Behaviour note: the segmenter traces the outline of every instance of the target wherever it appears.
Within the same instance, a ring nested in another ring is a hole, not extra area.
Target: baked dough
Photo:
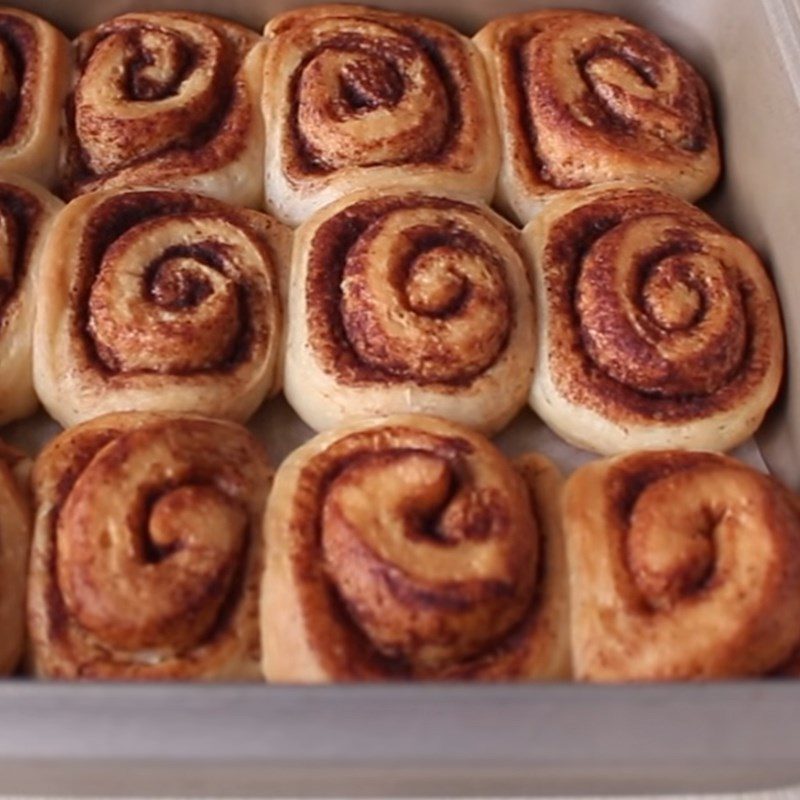
[[[217,17],[189,12],[145,12],[120,15],[80,35],[76,41],[77,67],[73,97],[68,111],[64,155],[61,171],[63,193],[69,197],[94,190],[154,186],[198,192],[233,204],[257,208],[262,205],[264,142],[263,121],[259,106],[265,44],[255,32]]]
[[[474,39],[487,64],[498,121],[503,135],[503,156],[496,199],[500,207],[523,225],[532,219],[545,201],[564,190],[616,180],[650,180],[687,200],[695,200],[710,191],[720,173],[720,157],[710,98],[705,82],[686,61],[653,34],[619,17],[582,11],[557,11],[543,10],[502,17],[487,24]]]
[[[522,232],[534,265],[538,311],[538,360],[531,393],[531,406],[550,428],[576,446],[606,454],[642,449],[678,448],[728,451],[756,431],[778,391],[783,371],[784,345],[779,305],[771,282],[755,251],[696,208],[668,194],[632,183],[565,192]]]
[[[36,516],[29,585],[28,616],[34,674],[47,678],[239,680],[259,678],[258,584],[262,568],[261,522],[272,473],[262,448],[244,428],[232,423],[194,417],[131,413],[108,415],[65,432],[50,443],[36,461],[33,477],[36,503]]]
[[[34,388],[32,365],[32,344],[35,308],[40,291],[38,287],[38,273],[46,237],[62,204],[59,200],[42,187],[27,179],[0,170],[0,425],[31,415],[35,411],[38,401]]]
[[[353,5],[324,5],[287,12],[272,19],[264,29],[268,45],[265,69],[263,108],[268,132],[265,181],[267,209],[285,222],[297,225],[321,207],[360,188],[399,187],[458,194],[474,200],[491,200],[500,159],[500,145],[482,59],[470,41],[448,26],[430,19]]]
[[[412,415],[391,417],[319,435],[289,456],[277,473],[265,523],[267,562],[262,585],[261,619],[264,673],[269,681],[308,682],[405,679],[527,680],[564,678],[569,675],[566,579],[558,514],[560,479],[554,467],[540,456],[526,456],[517,469],[484,437],[441,419]]]
[[[516,229],[485,207],[445,197],[408,192],[367,190],[347,197],[317,213],[296,231],[292,270],[284,384],[289,403],[308,424],[319,431],[351,419],[389,413],[426,413],[449,418],[485,432],[498,431],[524,406],[534,367],[534,320],[528,271]]]
[[[34,335],[35,386],[47,411],[65,427],[108,412],[131,410],[196,413],[242,421],[251,415],[267,395],[279,389],[283,322],[281,287],[291,245],[291,232],[266,214],[237,208],[200,195],[163,190],[140,190],[123,192],[96,192],[73,200],[57,218],[42,259],[39,302]]]
[[[63,105],[68,92],[72,61],[69,42],[61,32],[40,17],[18,9],[3,7],[0,11],[0,170],[25,176],[51,188],[56,180],[60,142],[60,123]]]
[[[774,480],[731,458],[716,454],[678,451],[662,451],[630,454],[588,464],[572,475],[564,490],[564,524],[570,573],[574,665],[578,680],[602,681],[718,679],[764,675],[778,669],[800,646],[800,503]]]

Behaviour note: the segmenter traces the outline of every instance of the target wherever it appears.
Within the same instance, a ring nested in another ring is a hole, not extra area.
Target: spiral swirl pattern
[[[692,67],[655,35],[615,16],[584,12],[540,11],[500,18],[484,28],[475,38],[489,65],[500,120],[504,131],[506,162],[501,172],[499,197],[525,223],[531,218],[545,196],[562,189],[576,188],[614,180],[650,179],[687,200],[697,199],[709,190],[719,175],[719,153],[708,89]]]
[[[539,526],[525,483],[498,451],[476,434],[433,418],[407,416],[320,436],[295,453],[279,472],[266,524],[268,559],[262,598],[262,631],[267,679],[296,681],[402,677],[427,678],[468,676],[488,678],[526,677],[531,669],[533,639],[548,647],[535,625],[543,577],[549,568],[546,548],[548,525]]]
[[[768,673],[784,663],[800,644],[800,504],[777,482],[730,458],[714,454],[662,451],[627,455],[592,464],[579,470],[567,483],[564,500],[565,528],[572,581],[574,661],[578,678],[602,681],[699,679],[753,676]]]
[[[65,37],[51,25],[35,15],[17,9],[1,8],[0,13],[0,168],[28,177],[48,186],[54,183],[59,145],[59,117],[69,81],[69,44]]]
[[[271,476],[263,451],[245,430],[233,424],[203,419],[141,414],[108,415],[62,434],[40,457],[33,473],[38,507],[30,587],[30,623],[37,674],[54,677],[133,678],[255,678],[258,674],[257,584],[261,565],[259,527]]]
[[[471,424],[488,429],[499,427],[520,407],[533,369],[532,310],[527,274],[515,230],[486,209],[440,197],[405,194],[369,193],[338,203],[297,231],[296,276],[292,291],[286,376],[286,393],[293,405],[313,426],[326,427],[345,415],[427,410],[445,416],[456,413],[453,400],[457,397]],[[506,395],[482,421],[476,409],[490,387],[503,385]],[[314,409],[314,384],[308,379],[316,374],[319,395],[329,396],[327,385],[336,386],[341,402],[326,400],[321,419]]]
[[[356,188],[375,185],[407,185],[435,177],[437,188],[489,200],[500,154],[494,122],[490,112],[483,67],[471,44],[452,29],[431,20],[356,6],[332,5],[290,12],[274,18],[264,31],[269,43],[266,66],[270,81],[265,90],[264,103],[268,129],[277,131],[268,141],[267,188],[268,208],[293,225],[307,217],[310,211]],[[474,140],[480,134],[480,147]]]
[[[753,432],[777,393],[783,366],[783,341],[777,297],[761,263],[749,247],[694,208],[669,195],[636,185],[571,193],[553,205],[523,233],[537,264],[543,331],[540,351],[546,366],[533,382],[532,404],[545,420],[569,439],[601,452],[674,444],[705,449],[730,449]],[[577,430],[575,413],[584,420],[583,430]],[[556,396],[565,410],[554,408]]]
[[[119,193],[98,193],[73,201],[59,219],[44,260],[42,282],[52,288],[44,298],[36,334],[37,386],[44,403],[56,418],[68,424],[107,411],[133,409],[195,412],[244,420],[277,385],[282,325],[280,274],[289,246],[289,232],[264,214],[234,208],[202,196],[161,190]]]
[[[65,191],[70,196],[100,188],[123,188],[147,185],[195,190],[240,205],[257,205],[260,198],[263,137],[257,106],[263,50],[256,34],[232,23],[206,15],[166,12],[125,14],[81,35],[78,40],[78,75],[69,114],[69,152],[63,178]]]

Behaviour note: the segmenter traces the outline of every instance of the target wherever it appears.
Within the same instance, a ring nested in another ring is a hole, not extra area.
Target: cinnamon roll
[[[720,158],[708,88],[692,66],[653,34],[618,17],[582,11],[543,11],[508,15],[490,23],[473,39],[487,62],[498,121],[503,135],[503,159],[498,180],[497,203],[524,224],[534,217],[546,199],[564,190],[615,180],[651,180],[688,201],[705,195],[719,178]]]
[[[32,343],[35,307],[37,300],[37,275],[46,236],[62,203],[40,186],[29,180],[0,171],[0,425],[34,413],[38,403],[33,383],[32,364]]]
[[[267,560],[262,586],[261,617],[264,672],[268,680],[298,682],[410,679],[550,679],[569,675],[566,578],[557,510],[561,481],[553,465],[538,456],[524,458],[519,473],[489,441],[469,430],[436,418],[409,415],[391,417],[320,435],[292,454],[278,470],[265,521]]]
[[[609,454],[626,450],[670,448],[729,450],[754,433],[776,395],[783,371],[784,347],[779,306],[771,281],[754,251],[696,208],[668,194],[632,183],[569,192],[553,202],[522,233],[534,261],[539,322],[538,359],[530,400],[538,415],[563,438],[582,448]]]
[[[0,442],[0,580],[0,676],[9,675],[14,671],[22,658],[25,636],[25,606],[26,576],[31,529],[31,512],[28,494],[29,462],[23,453]]]
[[[800,647],[800,503],[774,480],[731,458],[717,454],[676,451],[634,453],[590,464],[575,472],[565,487],[563,509],[570,575],[574,665],[578,679],[598,681],[705,679],[756,676],[772,672]]]
[[[400,187],[452,192],[478,201],[492,198],[500,156],[500,146],[483,63],[472,43],[449,27],[434,20],[353,5],[324,5],[292,11],[275,17],[264,29],[268,45],[265,67],[263,106],[268,131],[265,180],[267,209],[286,222],[296,225],[322,206],[359,188]]]
[[[529,279],[517,231],[489,209],[445,197],[406,192],[389,193],[367,190],[325,207],[295,232],[284,382],[288,402],[309,425],[319,430],[335,426],[346,419],[390,413],[428,413],[449,418],[485,432],[500,430],[524,404],[534,366],[534,321]]]
[[[201,195],[161,190],[138,190],[118,193],[97,192],[73,200],[58,217],[43,255],[40,297],[34,333],[35,386],[48,412],[65,426],[105,413],[126,410],[187,412],[244,421],[279,384],[282,329],[281,275],[289,256],[291,232],[265,214],[233,207]]]
[[[3,7],[0,11],[0,168],[28,177],[46,186],[52,186],[56,180],[60,140],[59,123],[62,107],[69,88],[71,58],[69,42],[57,29],[41,18],[18,9]]]
[[[67,197],[99,189],[122,189],[145,186],[189,190],[242,206],[261,207],[263,190],[263,120],[259,109],[264,45],[257,33],[225,20],[204,14],[167,12],[126,13],[80,35],[76,41],[77,71],[73,92],[67,105],[66,146],[61,170],[62,190]]]
[[[169,415],[130,413],[109,415],[66,431],[49,444],[35,463],[33,479],[37,507],[30,573],[28,615],[34,673],[39,677],[115,679],[255,679],[259,677],[258,588],[262,566],[260,524],[272,474],[262,448],[244,428],[229,422]]]

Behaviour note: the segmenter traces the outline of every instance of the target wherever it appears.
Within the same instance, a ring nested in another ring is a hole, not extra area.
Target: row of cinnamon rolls
[[[271,19],[262,36],[231,22],[202,14],[171,12],[131,13],[109,20],[70,42],[49,24],[28,13],[6,9],[0,12],[0,166],[37,180],[67,198],[92,190],[155,186],[199,192],[233,204],[266,209],[284,223],[296,225],[320,207],[355,189],[394,186],[437,189],[473,200],[492,201],[521,224],[529,221],[544,200],[565,190],[615,180],[649,179],[690,202],[704,195],[715,184],[721,165],[708,89],[690,64],[653,34],[619,17],[585,12],[540,11],[496,19],[470,40],[441,21],[350,5],[325,5],[288,12]]]
[[[196,417],[131,412],[104,416],[64,432],[46,447],[33,466],[33,536],[25,459],[9,448],[0,453],[0,670],[6,674],[19,665],[39,677],[110,679],[181,679],[316,682],[360,680],[681,680],[800,674],[800,503],[774,480],[724,455],[671,450],[628,454],[587,464],[564,482],[554,464],[534,453],[510,461],[479,433],[434,417],[403,415],[364,422],[319,435],[291,454],[274,474],[260,443],[236,423]]]
[[[52,417],[65,426],[115,411],[194,413],[242,422],[281,387],[296,412],[316,431],[353,419],[392,413],[426,413],[448,418],[489,434],[500,431],[528,401],[543,420],[568,442],[603,454],[659,446],[729,451],[755,431],[776,395],[783,371],[784,349],[779,306],[768,274],[753,250],[694,206],[648,185],[619,183],[566,192],[521,232],[483,204],[412,191],[365,190],[330,204],[294,231],[262,212],[231,206],[203,195],[167,190],[97,191],[65,205],[25,179],[0,177],[0,246],[3,250],[0,423],[24,416],[36,408],[37,394]]]

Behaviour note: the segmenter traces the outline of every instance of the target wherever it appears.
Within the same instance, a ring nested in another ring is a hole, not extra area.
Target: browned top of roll
[[[570,401],[621,422],[645,419],[672,422],[697,418],[734,408],[767,380],[776,392],[784,353],[778,301],[766,272],[754,252],[699,210],[667,194],[644,188],[621,188],[596,192],[547,225],[540,243],[541,265],[547,292],[550,367],[555,385]]]
[[[38,510],[31,577],[30,614],[36,671],[49,676],[157,678],[193,677],[254,677],[258,657],[256,591],[260,561],[259,526],[271,475],[263,450],[243,428],[229,423],[198,418],[133,413],[106,416],[69,430],[49,445],[36,462],[33,478]]]
[[[239,74],[244,58],[260,38],[253,31],[219,18],[203,14],[166,12],[124,14],[80,35],[76,42],[78,74],[73,95],[67,103],[68,143],[64,190],[68,196],[97,187],[103,178],[169,155],[171,171],[182,168],[187,175],[207,171],[231,161],[242,147],[253,113]],[[158,173],[149,176],[151,185],[158,180]]]
[[[708,88],[693,67],[654,34],[616,16],[579,11],[537,11],[500,18],[487,26],[479,35],[495,53],[498,65],[498,87],[507,110],[504,121],[511,141],[511,156],[521,171],[520,178],[532,192],[579,187],[617,178],[667,178],[682,197],[698,197],[711,187],[719,171],[719,155]]]
[[[493,659],[505,657],[537,596],[538,534],[526,489],[509,463],[487,442],[482,445],[474,434],[439,433],[408,426],[389,424],[345,435],[310,458],[301,468],[289,504],[288,525],[292,535],[281,539],[286,546],[308,636],[327,674],[334,680],[386,677],[455,677],[490,670]]]
[[[597,680],[714,678],[765,674],[779,667],[800,644],[800,519],[797,500],[776,481],[731,458],[715,454],[674,451],[658,451],[632,454],[587,465],[568,481],[564,502],[565,524],[574,588],[573,640],[578,677]]]
[[[503,354],[512,328],[516,303],[507,276],[507,258],[520,258],[516,231],[493,214],[478,207],[445,198],[408,194],[374,198],[356,202],[323,221],[311,237],[307,255],[306,312],[310,344],[323,367],[343,383],[412,381],[418,384],[457,387],[470,384]]]
[[[118,384],[147,372],[187,375],[209,372],[230,372],[253,357],[254,347],[260,354],[276,334],[277,321],[271,307],[279,290],[277,269],[263,229],[268,219],[203,196],[186,193],[154,190],[112,194],[90,210],[79,243],[72,302],[74,310],[71,320],[73,337],[82,344],[86,362]],[[162,309],[176,313],[163,316]]]
[[[290,178],[326,174],[342,167],[402,164],[445,164],[460,169],[472,163],[477,145],[476,121],[486,118],[482,95],[476,86],[466,40],[447,25],[425,18],[349,5],[325,5],[286,13],[272,20],[264,31],[270,44],[267,71],[290,68],[290,104],[286,111],[291,117],[284,144],[285,159],[282,167]]]

